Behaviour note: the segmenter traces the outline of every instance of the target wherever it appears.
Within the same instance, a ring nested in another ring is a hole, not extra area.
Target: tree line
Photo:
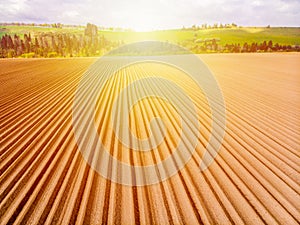
[[[183,25],[182,30],[193,30],[193,31],[209,29],[226,28],[234,28],[238,27],[238,25],[234,23],[229,24],[228,22],[228,24],[224,24],[220,23],[221,24],[215,23],[211,25],[206,23],[199,25],[195,25],[195,24],[190,27],[184,27]]]
[[[12,36],[8,34],[3,35],[0,42],[0,58],[4,58],[23,57],[27,58],[36,57],[69,57],[92,56],[98,56],[120,45],[120,42],[113,42],[108,40],[103,36],[99,36],[98,33],[97,26],[92,24],[88,24],[83,34],[78,35],[65,33],[53,33],[51,32],[41,33],[32,37],[30,33],[23,35],[23,38],[16,34]]]
[[[223,53],[244,53],[249,52],[253,53],[258,52],[291,52],[300,51],[300,46],[296,45],[294,46],[288,45],[284,45],[276,43],[274,44],[272,40],[266,41],[264,41],[260,43],[255,42],[249,43],[246,42],[242,44],[238,43],[232,44],[228,44],[222,45],[217,43],[221,41],[219,39],[211,38],[212,39],[207,39],[203,41],[197,41],[196,39],[195,43],[191,44],[186,43],[185,47],[191,50],[192,52],[197,53],[208,53],[212,52]]]

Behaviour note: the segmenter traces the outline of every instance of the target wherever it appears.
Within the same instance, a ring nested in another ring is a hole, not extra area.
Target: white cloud
[[[20,22],[58,22],[76,24],[85,24],[89,22],[95,23],[102,26],[111,26],[141,28],[170,28],[186,26],[190,26],[194,24],[211,23],[219,22],[224,23],[229,23],[234,22],[240,25],[245,25],[264,26],[269,24],[272,26],[300,26],[298,21],[300,17],[300,4],[299,0],[258,0],[252,1],[232,0],[148,0],[65,0],[61,3],[60,0],[5,0],[0,3],[0,16],[3,22],[19,21]]]

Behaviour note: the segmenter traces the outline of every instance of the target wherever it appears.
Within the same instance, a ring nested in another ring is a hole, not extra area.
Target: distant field
[[[99,33],[104,35],[107,39],[112,40],[123,40],[126,42],[130,42],[144,40],[159,40],[164,41],[179,42],[193,40],[197,39],[214,38],[220,38],[220,44],[233,43],[242,43],[246,42],[250,43],[255,42],[261,42],[271,40],[275,43],[290,45],[300,44],[300,28],[232,28],[230,29],[210,29],[194,31],[190,30],[169,30],[165,31],[145,32],[123,32],[103,31],[99,31]]]
[[[208,38],[215,38],[220,39],[220,44],[231,44],[248,42],[249,43],[255,42],[262,43],[260,42],[271,40],[275,43],[287,45],[300,45],[300,28],[271,28],[253,27],[249,28],[246,27],[242,28],[225,28],[198,30],[168,30],[164,31],[142,32],[118,31],[109,31],[99,30],[98,33],[111,41],[123,41],[126,43],[145,40],[150,40],[169,41],[174,43],[187,41],[188,42],[193,42],[197,40],[204,40]],[[65,33],[84,34],[84,28],[50,28],[26,26],[0,26],[0,37],[6,33],[14,35],[17,34],[21,36],[25,33],[37,34],[42,32]]]

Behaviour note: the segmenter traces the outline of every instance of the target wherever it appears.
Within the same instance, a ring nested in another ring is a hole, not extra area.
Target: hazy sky
[[[88,22],[94,23],[100,26],[131,28],[138,30],[177,28],[184,26],[199,25],[203,23],[212,24],[216,22],[229,23],[235,22],[239,25],[248,26],[246,25],[263,26],[269,25],[274,26],[300,26],[300,0],[257,0],[253,1],[241,0],[154,0],[150,1],[144,0],[61,0],[46,0],[0,0],[0,22],[23,22],[48,23],[59,22],[67,24],[85,24]]]

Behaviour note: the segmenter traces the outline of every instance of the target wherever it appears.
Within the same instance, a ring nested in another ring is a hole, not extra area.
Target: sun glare
[[[125,19],[124,23],[128,25],[127,26],[135,31],[140,32],[144,32],[151,31],[159,29],[156,19],[149,15],[144,15],[141,13],[139,13],[135,15],[131,15],[133,16],[126,19]]]
[[[146,5],[149,3],[141,2],[139,4],[133,5],[128,5],[126,9],[123,12],[122,18],[121,18],[123,26],[130,28],[138,32],[152,31],[155,30],[160,29],[161,24],[164,22],[160,16],[158,15],[162,14],[158,12],[159,10],[152,5]]]
[[[158,27],[153,20],[153,18],[144,16],[139,18],[135,21],[134,21],[132,29],[133,29],[138,32],[144,32],[148,31],[157,30],[158,28]]]

